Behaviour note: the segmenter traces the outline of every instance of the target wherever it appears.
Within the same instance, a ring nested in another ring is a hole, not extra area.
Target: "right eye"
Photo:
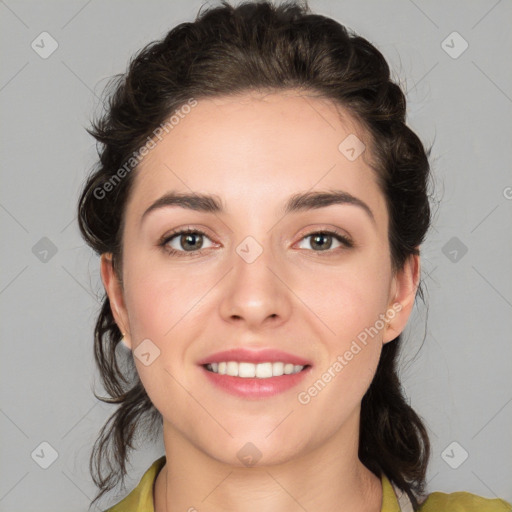
[[[179,256],[186,256],[188,252],[192,256],[200,255],[202,252],[201,250],[205,248],[203,244],[204,239],[209,237],[202,230],[188,228],[186,229],[180,230],[165,236],[159,244],[168,254]]]

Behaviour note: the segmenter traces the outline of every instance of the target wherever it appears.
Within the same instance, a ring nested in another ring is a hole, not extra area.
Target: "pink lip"
[[[225,361],[248,362],[255,364],[267,362],[281,362],[304,366],[313,364],[311,362],[298,356],[282,351],[274,349],[264,349],[256,351],[241,348],[237,348],[215,353],[208,356],[198,362],[198,364],[203,365],[210,363],[217,363]]]
[[[312,370],[311,366],[306,367],[301,371],[295,374],[272,377],[267,379],[251,378],[243,378],[225,375],[221,375],[207,370],[204,366],[200,366],[201,370],[205,373],[206,377],[216,386],[230,394],[247,399],[261,399],[273,396],[288,390],[298,385]]]

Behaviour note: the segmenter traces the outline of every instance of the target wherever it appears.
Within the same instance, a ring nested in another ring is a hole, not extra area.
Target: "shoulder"
[[[166,457],[164,456],[156,460],[144,474],[135,488],[123,500],[103,512],[154,512],[153,491],[154,483],[159,472],[166,462]]]
[[[455,492],[447,494],[442,492],[432,492],[426,499],[419,508],[419,512],[512,512],[512,505],[501,499],[492,499],[486,498],[467,492]]]
[[[486,498],[467,492],[454,492],[449,494],[441,492],[432,492],[422,501],[417,512],[512,512],[512,505],[501,499],[492,499]],[[383,499],[381,512],[389,512],[412,511],[412,505],[401,490],[395,487],[383,473],[381,477],[383,493]]]

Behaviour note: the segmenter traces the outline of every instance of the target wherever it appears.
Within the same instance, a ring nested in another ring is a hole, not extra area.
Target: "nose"
[[[288,320],[292,310],[292,293],[286,283],[286,272],[279,267],[270,250],[265,250],[252,262],[243,258],[237,252],[233,256],[233,268],[226,278],[225,286],[220,306],[220,314],[226,322],[242,324],[248,329],[256,330],[266,326],[278,327]]]

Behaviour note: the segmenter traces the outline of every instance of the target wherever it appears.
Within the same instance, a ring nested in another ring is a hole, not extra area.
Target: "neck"
[[[362,512],[381,512],[382,488],[380,480],[358,460],[358,422],[340,431],[320,446],[304,450],[291,460],[278,464],[247,467],[226,463],[210,456],[200,449],[164,420],[164,440],[166,455],[166,463],[157,477],[154,490],[155,512],[169,512],[202,510],[212,512],[243,510],[247,512],[259,512],[263,510],[274,512],[295,512],[299,510],[322,510],[326,512],[347,512],[356,510]]]

